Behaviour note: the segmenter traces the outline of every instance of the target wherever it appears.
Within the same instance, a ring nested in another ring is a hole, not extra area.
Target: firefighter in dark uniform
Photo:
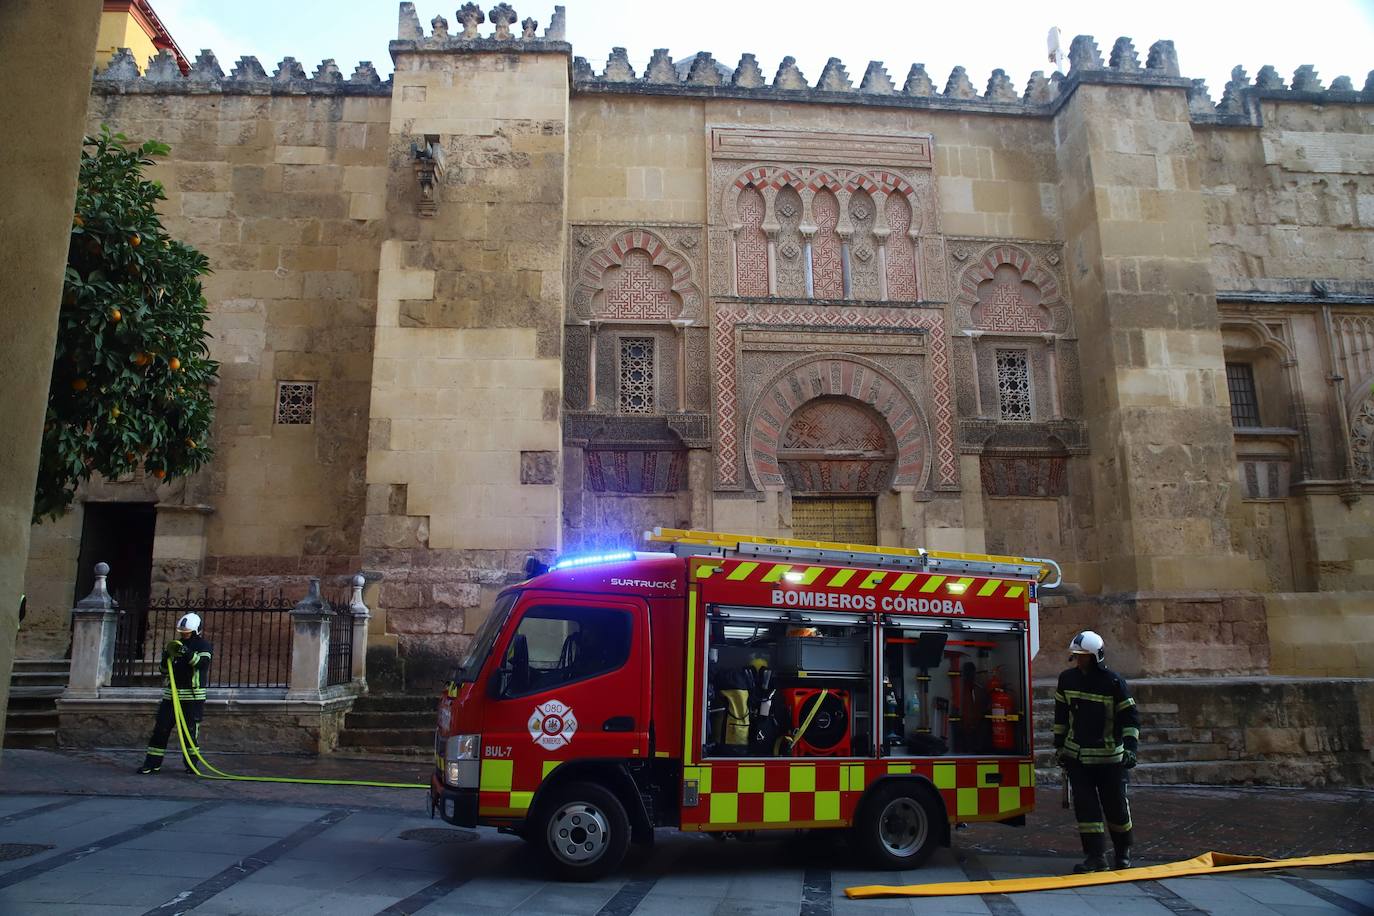
[[[167,644],[161,656],[160,668],[164,673],[164,686],[154,728],[147,747],[145,759],[138,772],[143,775],[157,773],[161,768],[169,738],[175,725],[175,715],[172,705],[171,685],[165,674],[167,664],[170,659],[183,714],[193,742],[199,746],[199,727],[203,714],[210,661],[212,656],[212,644],[201,634],[202,624],[199,614],[189,613],[179,619],[176,628],[176,637]]]
[[[1054,741],[1056,765],[1063,767],[1070,783],[1085,861],[1073,869],[1077,873],[1107,871],[1105,833],[1110,833],[1114,849],[1114,869],[1131,868],[1132,824],[1127,794],[1127,771],[1136,765],[1139,733],[1138,710],[1124,679],[1104,665],[1104,640],[1093,631],[1082,631],[1071,641],[1070,651],[1074,666],[1060,674],[1055,695]]]

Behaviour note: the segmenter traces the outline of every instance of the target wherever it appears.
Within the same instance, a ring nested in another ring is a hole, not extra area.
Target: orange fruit
[[[138,234],[134,234],[129,237],[129,242],[132,247],[138,247],[141,243],[141,239]]]
[[[145,353],[142,352],[135,354],[134,359],[135,364],[140,367],[146,366],[151,362],[151,358]]]
[[[81,227],[85,225],[84,218],[78,214],[73,216],[73,226]]]
[[[120,309],[116,308],[111,310],[111,321],[118,323],[122,318],[122,313]]]
[[[126,452],[125,457],[127,462],[134,462],[137,456],[132,452]]]
[[[71,382],[71,388],[77,391],[82,391],[86,389],[88,384],[84,378],[77,378]]]
[[[159,479],[164,479],[166,476],[166,471],[160,468],[154,470],[153,473],[154,476]]]
[[[197,446],[194,440],[188,437],[185,441],[188,448],[194,449]]]
[[[169,361],[169,367],[172,371],[176,371],[181,368],[181,364],[179,359],[173,356]]]
[[[121,411],[116,405],[111,408],[110,414],[112,418],[117,419],[121,415]]]

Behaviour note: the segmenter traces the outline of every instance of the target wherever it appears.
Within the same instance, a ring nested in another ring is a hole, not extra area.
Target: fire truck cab
[[[921,864],[959,821],[1022,822],[1035,803],[1029,669],[1038,648],[1036,591],[1059,584],[1059,567],[1052,561],[658,529],[645,535],[651,550],[566,559],[501,593],[439,701],[430,809],[455,826],[493,826],[519,834],[542,850],[555,876],[592,881],[618,867],[630,842],[651,843],[657,826],[735,835],[752,831],[849,828],[873,864],[905,869]]]

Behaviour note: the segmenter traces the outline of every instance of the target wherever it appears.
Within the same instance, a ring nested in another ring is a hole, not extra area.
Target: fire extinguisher
[[[999,673],[1000,667],[991,677],[989,685],[989,717],[991,721],[991,741],[995,750],[1004,751],[1012,751],[1014,742],[1014,736],[1010,718],[1013,702],[1011,695],[1003,686]]]

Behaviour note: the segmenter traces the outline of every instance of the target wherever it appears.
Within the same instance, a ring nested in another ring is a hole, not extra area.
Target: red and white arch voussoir
[[[756,400],[747,428],[746,464],[758,490],[781,490],[785,486],[778,455],[787,421],[798,409],[816,397],[847,397],[866,404],[884,418],[898,448],[893,487],[921,488],[928,474],[929,427],[923,412],[904,387],[873,361],[847,354],[803,357],[778,373]]]
[[[648,254],[653,265],[667,270],[672,278],[671,289],[687,302],[692,291],[691,268],[686,259],[670,250],[665,242],[657,234],[645,229],[632,229],[613,237],[606,247],[585,261],[580,273],[579,282],[588,286],[593,290],[600,290],[604,273],[608,268],[622,266],[628,252],[635,249],[642,249]]]

